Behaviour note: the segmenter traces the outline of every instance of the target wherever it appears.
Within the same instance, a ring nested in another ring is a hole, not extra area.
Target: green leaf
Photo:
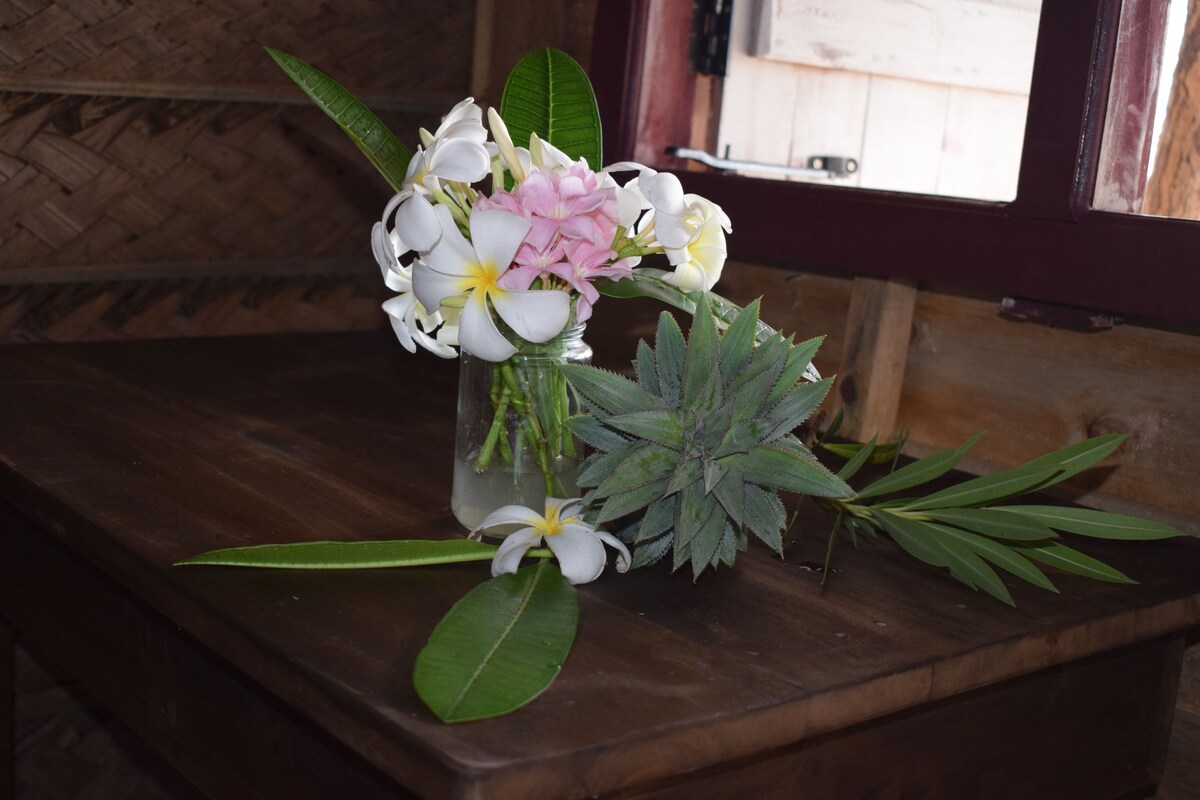
[[[808,366],[825,337],[821,336],[800,343],[789,348],[786,364],[775,385],[767,398],[768,405],[778,402],[803,376]]]
[[[667,272],[641,266],[631,277],[615,281],[604,278],[597,279],[593,284],[602,295],[618,298],[626,298],[643,297],[657,300],[689,314],[695,313],[696,301],[688,294],[661,279]]]
[[[727,380],[738,373],[751,357],[758,327],[760,301],[756,299],[743,310],[722,336],[719,345],[719,360],[721,373]]]
[[[640,521],[634,544],[640,544],[660,536],[671,529],[674,525],[676,498],[672,496],[658,499],[650,503]]]
[[[334,80],[297,58],[272,48],[266,48],[268,54],[283,71],[296,82],[324,113],[334,120],[388,182],[394,191],[399,191],[405,179],[411,153],[371,111]]]
[[[551,48],[532,51],[520,60],[508,76],[501,102],[501,114],[515,145],[527,147],[534,132],[574,159],[586,158],[590,169],[599,170],[602,165],[602,149],[600,117],[592,86],[585,72],[568,54]]]
[[[950,556],[936,539],[930,535],[923,524],[887,511],[876,510],[873,516],[899,546],[921,561],[934,566],[947,567],[950,563]]]
[[[947,508],[923,512],[923,516],[993,538],[1018,541],[1034,541],[1054,539],[1058,536],[1047,526],[1027,515],[1003,512],[1000,508]]]
[[[712,512],[705,523],[689,542],[693,576],[693,580],[697,580],[702,572],[716,557],[724,530],[728,525],[728,519],[718,504],[714,503]]]
[[[1151,540],[1183,536],[1187,534],[1166,524],[1134,517],[1084,508],[1063,507],[1048,505],[1010,505],[994,507],[995,511],[1034,519],[1052,528],[1076,534],[1098,538],[1128,540]]]
[[[579,364],[567,364],[559,367],[571,386],[588,400],[611,414],[624,414],[655,409],[660,407],[660,400],[635,383],[617,374],[595,367]]]
[[[1046,590],[1054,592],[1058,591],[1045,575],[1023,557],[1017,553],[1015,548],[972,533],[941,525],[930,525],[941,538],[943,543],[948,539],[961,543],[997,566],[1026,581]]]
[[[985,563],[973,550],[957,539],[951,538],[941,538],[940,543],[950,558],[949,565],[950,575],[974,588],[982,589],[991,596],[1011,606],[1014,603],[1008,590],[994,570]]]
[[[862,499],[894,493],[934,480],[954,468],[978,441],[983,434],[977,434],[958,448],[939,452],[918,460],[879,479],[858,492],[858,497]]]
[[[817,496],[838,497],[850,497],[854,493],[843,481],[818,464],[806,461],[794,454],[785,452],[770,446],[753,448],[744,455],[736,457],[735,466],[742,471],[747,481],[788,491]]]
[[[898,442],[877,443],[870,457],[870,463],[875,464],[881,464],[894,460],[900,448]],[[846,459],[852,459],[866,445],[854,444],[830,443],[820,442],[821,448],[833,454]]]
[[[613,520],[643,508],[652,502],[663,497],[666,493],[668,478],[659,481],[648,483],[632,490],[615,494],[605,500],[602,508],[597,518],[597,524]]]
[[[670,549],[674,538],[669,535],[661,535],[657,538],[639,545],[633,550],[631,561],[631,568],[639,568],[658,562]]]
[[[683,448],[683,431],[676,412],[665,410],[651,410],[611,416],[604,422],[609,426],[644,439],[678,450]]]
[[[859,447],[850,457],[848,462],[837,472],[837,476],[845,481],[849,481],[871,457],[876,447],[878,437],[876,435],[866,444]]]
[[[1041,485],[1058,469],[1053,466],[1027,465],[972,479],[926,496],[905,506],[908,511],[977,505],[1021,494]]]
[[[580,439],[598,450],[607,452],[629,444],[630,440],[607,427],[594,416],[585,414],[567,418],[566,425],[573,434]]]
[[[765,415],[777,424],[769,439],[773,439],[791,431],[806,420],[823,401],[832,383],[831,378],[813,383],[805,383],[791,390],[773,407]]]
[[[753,447],[766,444],[775,427],[771,421],[762,419],[747,419],[733,423],[726,431],[719,445],[713,453],[713,457],[719,459],[740,453],[744,453]]]
[[[703,476],[703,464],[698,458],[687,458],[679,461],[665,494],[673,494],[680,491],[691,484],[700,481]]]
[[[592,487],[596,486],[609,477],[620,463],[642,444],[630,441],[623,445],[608,452],[593,454],[585,459],[581,465],[576,482],[579,487]]]
[[[648,483],[652,483],[665,479],[674,472],[678,461],[678,453],[659,444],[643,443],[637,447],[610,472],[593,492],[596,497],[605,497],[636,489]]]
[[[700,402],[701,395],[710,396],[714,391],[719,396],[721,386],[712,386],[714,375],[718,381],[718,347],[716,327],[706,299],[702,299],[699,303],[689,332],[685,360],[682,390],[682,402],[686,408]]]
[[[675,535],[676,549],[687,546],[704,527],[715,513],[724,519],[724,510],[719,508],[719,504],[715,496],[705,493],[702,484],[695,482],[682,489],[676,508]]]
[[[725,512],[736,525],[740,526],[744,523],[745,505],[745,481],[739,470],[729,468],[712,490]]]
[[[681,330],[672,316],[666,312],[661,312],[659,318],[656,333],[656,358],[662,399],[666,406],[673,409],[678,407],[683,379],[686,345]]]
[[[577,593],[552,561],[544,561],[484,582],[459,600],[438,624],[414,663],[413,687],[429,708],[444,722],[459,722],[499,716],[521,707],[542,693],[559,673],[573,643],[578,624],[579,608]]]
[[[752,484],[746,484],[744,492],[745,498],[744,518],[746,526],[760,539],[777,553],[782,554],[782,541],[781,534],[786,522],[786,511],[783,504],[775,493],[766,491]]]
[[[443,541],[427,540],[363,541],[324,541],[261,545],[213,550],[177,562],[176,566],[211,565],[290,569],[356,569],[401,567],[491,560],[497,549],[495,545],[464,539]]]
[[[1036,545],[1020,546],[1018,552],[1029,558],[1070,573],[1107,582],[1133,584],[1137,582],[1117,570],[1095,559],[1057,542]]]
[[[656,395],[661,394],[658,377],[657,365],[653,349],[646,343],[644,339],[640,339],[637,346],[635,362],[636,373],[639,385],[650,393]]]
[[[1110,434],[1091,438],[1065,447],[1051,453],[1039,457],[1029,462],[1025,466],[1039,465],[1057,467],[1061,472],[1051,483],[1057,483],[1084,471],[1105,458],[1117,449],[1126,438],[1127,434]]]

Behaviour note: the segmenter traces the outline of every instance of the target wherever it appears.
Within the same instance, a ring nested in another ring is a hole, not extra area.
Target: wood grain
[[[14,743],[15,657],[15,640],[13,631],[6,619],[0,619],[0,797],[4,800],[13,800],[15,789],[14,760]]]
[[[98,635],[104,620],[125,624],[133,663],[162,671],[163,653],[177,652],[175,630],[312,722],[392,780],[432,796],[580,797],[649,787],[693,771],[761,757],[791,745],[1043,670],[1073,669],[1086,659],[1200,624],[1200,543],[1188,541],[1135,546],[1099,543],[1087,548],[1142,580],[1138,586],[1112,586],[1057,575],[1061,596],[1015,585],[1017,611],[973,593],[879,542],[837,552],[835,581],[823,592],[815,574],[799,568],[823,548],[827,520],[808,505],[797,521],[798,540],[782,562],[755,548],[729,570],[696,582],[651,568],[586,586],[579,642],[558,682],[517,716],[462,726],[442,726],[423,710],[404,677],[435,620],[480,577],[477,567],[330,574],[170,568],[174,560],[213,547],[294,540],[458,536],[447,506],[454,365],[401,352],[387,334],[214,339],[0,349],[0,493],[43,533],[26,538],[17,559],[2,559],[4,608],[20,609],[45,632],[70,601],[33,589],[60,582],[53,572],[74,562],[72,586],[111,582],[127,608],[150,608],[159,624],[99,606],[78,621],[92,656],[72,663],[119,687],[120,659]],[[127,708],[149,714],[142,726],[166,724],[155,708],[129,693]],[[184,679],[203,659],[167,662]],[[1122,676],[1151,673],[1111,663]],[[192,713],[180,705],[181,731]]]
[[[1104,433],[1127,433],[1129,438],[1111,461],[1068,482],[1063,489],[1070,498],[1111,510],[1162,519],[1193,533],[1200,532],[1200,496],[1181,489],[1181,476],[1191,473],[1200,445],[1200,409],[1192,400],[1200,390],[1200,376],[1192,366],[1200,359],[1200,339],[1184,334],[1126,325],[1092,335],[1001,319],[992,303],[933,292],[922,292],[918,297],[898,425],[907,430],[913,455],[958,445],[979,431],[989,432],[964,463],[969,471],[982,472],[1013,466],[1068,443]]]
[[[846,321],[843,354],[836,394],[845,412],[845,422],[840,434],[857,441],[868,441],[876,437],[883,443],[893,438],[904,378],[917,290],[915,286],[899,281],[884,281],[868,278],[856,278]]]

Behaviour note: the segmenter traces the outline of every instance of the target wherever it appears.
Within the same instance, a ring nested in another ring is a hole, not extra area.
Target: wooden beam
[[[839,433],[864,442],[877,435],[882,442],[892,437],[896,422],[917,293],[915,285],[901,281],[859,277],[855,280],[846,327],[842,363],[838,385],[838,396],[847,416]]]

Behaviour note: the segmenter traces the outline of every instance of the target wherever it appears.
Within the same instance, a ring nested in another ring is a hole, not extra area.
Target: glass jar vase
[[[521,504],[541,513],[546,495],[563,498],[579,496],[576,480],[583,455],[581,443],[571,434],[564,421],[578,412],[577,401],[559,366],[569,363],[589,363],[593,350],[583,341],[584,325],[576,325],[548,342],[537,344],[515,340],[518,352],[504,362],[490,362],[462,352],[458,395],[457,422],[451,509],[460,523],[473,530],[489,513],[506,504]]]

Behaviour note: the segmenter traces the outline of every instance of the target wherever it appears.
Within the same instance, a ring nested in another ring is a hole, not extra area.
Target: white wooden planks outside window
[[[755,0],[735,4],[728,73],[725,82],[717,146],[734,158],[803,166],[810,155],[852,156],[861,162],[860,173],[832,183],[878,189],[1001,200],[1014,198],[1041,0]]]

